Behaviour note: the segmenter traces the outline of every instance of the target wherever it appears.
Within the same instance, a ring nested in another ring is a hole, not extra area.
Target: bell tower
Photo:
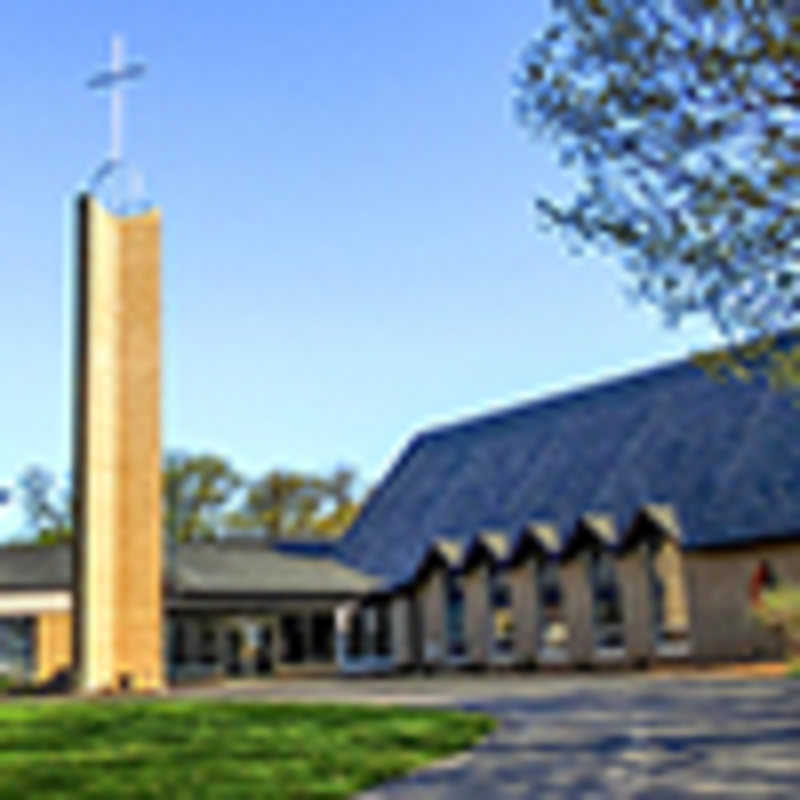
[[[111,67],[88,82],[91,88],[108,88],[111,93],[111,153],[77,198],[77,303],[74,434],[75,530],[73,561],[73,661],[78,689],[89,692],[159,689],[164,685],[161,508],[161,311],[160,288],[161,256],[161,213],[146,199],[140,174],[122,158],[122,84],[144,72],[142,65],[124,65],[121,38],[113,38]]]

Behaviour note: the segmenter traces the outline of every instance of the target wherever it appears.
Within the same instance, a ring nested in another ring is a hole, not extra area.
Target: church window
[[[493,569],[490,574],[490,606],[493,624],[493,644],[495,652],[502,653],[510,653],[513,648],[513,636],[514,630],[512,604],[512,590],[507,572]]]
[[[567,642],[567,628],[562,595],[558,564],[551,560],[541,560],[537,568],[539,615],[539,648],[544,649],[561,649],[565,647]]]
[[[391,654],[391,630],[390,607],[389,602],[384,600],[377,603],[375,611],[376,617],[375,652],[377,656],[387,656]]]
[[[36,619],[32,617],[9,617],[0,619],[0,672],[6,672],[23,676],[30,676],[33,672],[36,659],[35,644]]]
[[[463,577],[454,573],[448,573],[447,578],[446,615],[446,627],[449,656],[463,656],[466,651],[464,632],[464,602]]]
[[[622,607],[613,556],[607,551],[595,546],[590,553],[590,580],[593,597],[593,612],[595,635],[595,646],[601,648],[616,648],[624,645]]]

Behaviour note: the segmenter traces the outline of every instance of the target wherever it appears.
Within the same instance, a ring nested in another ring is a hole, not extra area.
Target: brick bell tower
[[[161,311],[160,288],[161,256],[161,213],[145,199],[141,176],[121,156],[122,83],[143,73],[142,65],[124,65],[122,41],[118,36],[112,40],[112,66],[89,81],[90,88],[108,88],[111,93],[111,153],[77,198],[77,303],[73,480],[75,485],[73,576],[73,663],[78,691],[157,690],[164,686],[163,639],[161,484]]]

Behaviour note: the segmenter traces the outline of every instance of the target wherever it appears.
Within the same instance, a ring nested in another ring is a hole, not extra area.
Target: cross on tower
[[[110,152],[109,159],[112,164],[120,162],[122,158],[122,126],[123,104],[122,86],[123,82],[141,77],[145,70],[144,64],[138,63],[124,64],[124,43],[121,35],[113,35],[111,46],[111,69],[100,72],[90,79],[87,84],[90,89],[109,89],[111,101],[110,108]]]

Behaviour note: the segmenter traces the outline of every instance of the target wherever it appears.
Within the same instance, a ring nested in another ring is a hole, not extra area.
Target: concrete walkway
[[[649,800],[687,798],[747,798],[795,800],[800,797],[800,682],[780,680],[712,680],[700,678],[669,679],[630,674],[613,676],[525,677],[478,676],[472,679],[450,676],[417,679],[288,681],[232,685],[226,689],[177,690],[176,695],[199,696],[210,694],[274,701],[284,700],[389,703],[454,707],[486,711],[500,719],[497,731],[474,750],[429,769],[362,794],[359,800],[493,800],[497,798],[615,798]]]

